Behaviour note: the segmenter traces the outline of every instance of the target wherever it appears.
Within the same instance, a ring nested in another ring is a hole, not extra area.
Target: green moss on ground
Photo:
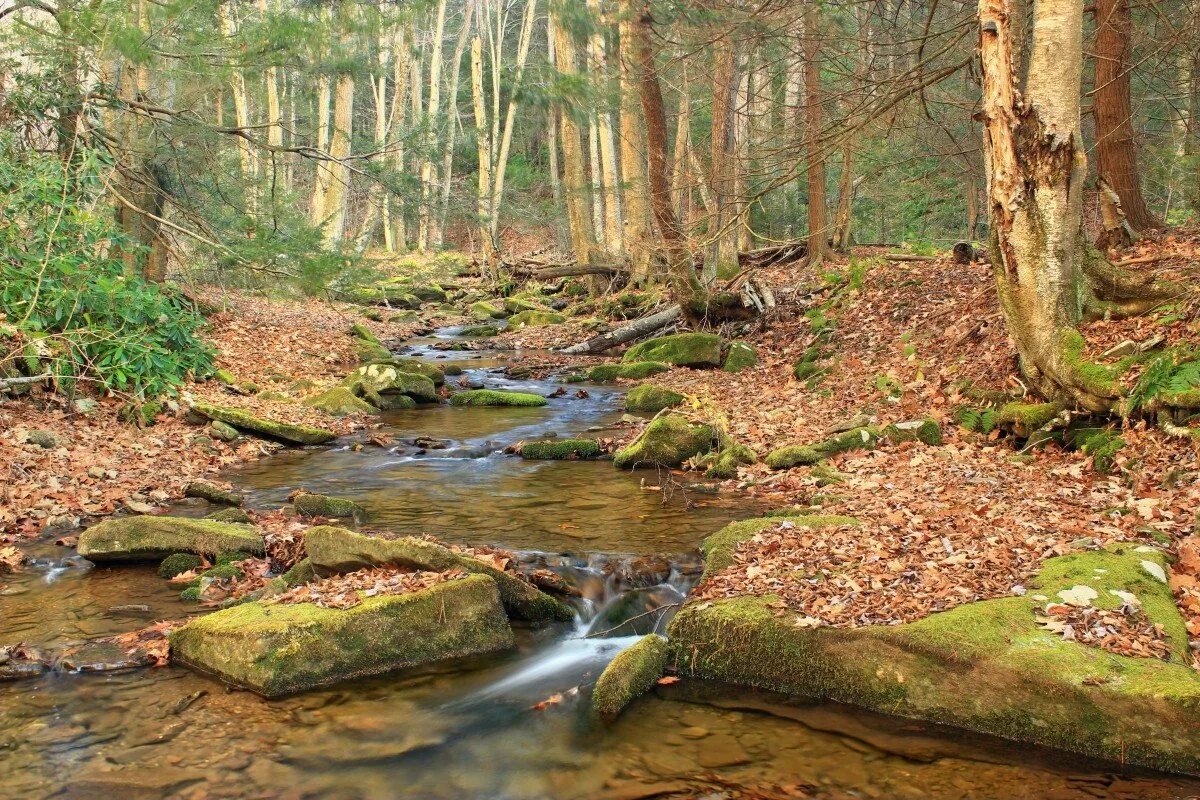
[[[457,406],[523,406],[527,407],[542,406],[547,404],[547,399],[535,394],[485,389],[457,392],[450,399],[450,404]]]
[[[349,609],[328,609],[308,603],[264,605],[257,602],[246,603],[196,619],[170,635],[171,659],[268,697],[284,696],[347,680],[440,661],[512,648],[514,637],[502,610],[495,582],[486,576],[476,575],[460,580],[447,581],[414,593],[367,598]]]
[[[633,412],[650,412],[654,413],[683,403],[684,396],[672,390],[646,383],[638,386],[630,390],[626,395],[624,400],[625,410]]]
[[[306,557],[298,562],[285,572],[281,577],[287,587],[293,587],[305,584],[317,580],[317,576],[313,567],[310,559]]]
[[[380,344],[357,338],[355,338],[353,344],[355,355],[357,359],[360,363],[370,363],[388,360],[391,356],[391,352],[385,347]]]
[[[700,333],[681,333],[651,339],[631,347],[623,356],[624,362],[655,361],[679,366],[698,367],[721,367],[724,340],[719,335]]]
[[[201,400],[194,404],[193,409],[204,416],[230,425],[237,429],[266,438],[291,444],[310,445],[322,444],[333,440],[337,436],[331,431],[306,425],[278,422],[261,418],[240,409],[212,405]]]
[[[364,341],[378,345],[382,347],[384,345],[371,330],[370,328],[360,323],[352,323],[350,330],[351,335]]]
[[[331,415],[340,417],[356,413],[375,414],[379,409],[359,397],[346,386],[337,386],[304,400],[303,404],[309,407],[315,408]]]
[[[1025,595],[972,603],[904,625],[851,629],[796,626],[796,614],[779,614],[775,597],[743,597],[685,606],[670,626],[671,662],[688,675],[854,704],[878,711],[960,727],[1106,759],[1192,773],[1200,772],[1200,678],[1187,665],[1187,633],[1168,587],[1141,563],[1165,565],[1161,553],[1124,549],[1074,554],[1047,561]],[[1173,653],[1168,661],[1125,657],[1068,640],[1038,626],[1035,614],[1048,599],[1078,584],[1097,590],[1096,606],[1113,608],[1122,601],[1113,591],[1133,592],[1152,622],[1163,626]]]
[[[470,305],[467,314],[473,318],[483,320],[504,318],[507,314],[503,309],[487,301],[479,301]]]
[[[642,380],[652,375],[669,371],[670,365],[661,362],[649,361],[635,362],[596,365],[588,373],[588,380],[597,383],[607,383],[622,379]]]
[[[202,565],[202,559],[194,553],[174,553],[163,559],[158,568],[157,574],[164,579],[170,579],[189,571],[196,569]]]
[[[758,361],[757,352],[753,346],[745,342],[736,341],[731,343],[722,368],[726,372],[739,372],[757,365]]]
[[[689,458],[709,452],[712,448],[717,436],[716,430],[711,425],[695,424],[679,413],[664,413],[652,420],[635,440],[615,454],[614,463],[618,468],[634,468],[638,466],[657,466],[678,467]]]
[[[514,314],[508,319],[510,329],[518,329],[524,327],[540,327],[563,323],[567,320],[563,315],[554,312],[534,310],[528,310]]]
[[[799,466],[816,464],[825,458],[824,454],[812,446],[804,445],[792,445],[778,448],[770,452],[763,461],[771,469],[779,470],[788,469]]]
[[[916,441],[931,446],[940,446],[942,442],[942,432],[939,423],[931,418],[927,418],[891,424],[885,427],[881,435],[892,443],[900,443],[910,441]]]
[[[184,552],[212,556],[225,552],[240,551],[261,555],[264,551],[263,537],[251,526],[188,518],[145,515],[110,519],[88,528],[79,536],[78,551],[80,555],[93,561],[161,560],[172,554]]]
[[[544,311],[545,309],[539,304],[525,298],[509,297],[504,299],[503,305],[505,310],[511,314],[517,314],[530,311]]]
[[[765,529],[774,527],[784,522],[789,522],[798,527],[815,528],[826,527],[857,526],[862,524],[853,517],[837,515],[813,515],[790,513],[778,514],[733,522],[705,538],[700,547],[705,563],[705,575],[709,576],[732,565],[734,552],[738,544],[751,538]]]
[[[435,542],[409,537],[390,539],[368,536],[332,526],[319,526],[310,529],[305,536],[305,546],[311,563],[317,574],[341,573],[376,565],[396,565],[437,572],[452,569],[462,569],[468,572],[486,575],[496,581],[506,610],[513,617],[533,622],[566,621],[574,619],[574,612],[569,606],[541,591],[528,582],[483,562],[457,553]]]
[[[706,469],[705,476],[712,479],[726,480],[736,478],[739,466],[746,464],[752,464],[758,462],[757,454],[747,446],[734,442],[721,446],[720,450],[709,454],[706,458],[705,463]]]
[[[613,721],[635,699],[651,689],[662,675],[666,665],[668,646],[667,640],[661,636],[653,634],[643,637],[635,644],[619,653],[602,673],[593,690],[592,705],[596,714],[605,721]]]
[[[296,496],[293,500],[293,506],[300,515],[308,517],[323,517],[360,519],[365,516],[365,509],[357,503],[348,499],[313,493],[304,492]]]
[[[1014,401],[1006,403],[999,408],[996,415],[996,421],[999,425],[1008,426],[1020,437],[1026,437],[1047,424],[1061,412],[1064,406],[1056,403],[1027,403]]]
[[[551,439],[551,440],[527,442],[521,445],[519,455],[524,459],[547,460],[589,459],[598,457],[604,452],[598,441],[591,439]]]

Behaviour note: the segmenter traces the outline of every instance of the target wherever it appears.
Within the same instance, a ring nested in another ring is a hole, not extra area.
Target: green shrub
[[[137,274],[128,274],[121,253],[133,254],[135,264],[144,256],[144,249],[127,238],[106,213],[100,156],[84,150],[75,166],[65,170],[59,158],[18,149],[10,136],[0,136],[0,261],[0,306],[23,336],[36,345],[24,367],[50,373],[61,388],[70,390],[78,379],[94,380],[106,389],[148,398],[171,391],[191,375],[207,375],[212,371],[214,351],[198,336],[202,320],[191,301],[172,289],[145,281]]]

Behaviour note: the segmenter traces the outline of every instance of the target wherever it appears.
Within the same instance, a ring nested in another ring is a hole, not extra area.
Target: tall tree
[[[821,138],[822,127],[821,52],[821,33],[819,27],[819,6],[815,3],[808,3],[805,7],[804,24],[805,98],[806,164],[808,180],[808,262],[810,266],[819,265],[826,257],[828,245],[825,155]]]

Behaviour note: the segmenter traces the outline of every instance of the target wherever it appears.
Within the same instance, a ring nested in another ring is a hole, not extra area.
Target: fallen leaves
[[[399,595],[424,590],[446,581],[464,579],[468,574],[461,570],[450,570],[442,572],[407,571],[390,567],[373,567],[318,580],[289,590],[284,593],[265,599],[266,603],[312,603],[323,608],[344,609],[351,608],[372,597]]]

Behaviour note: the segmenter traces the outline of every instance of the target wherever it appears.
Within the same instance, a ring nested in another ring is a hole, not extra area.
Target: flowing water
[[[507,654],[367,680],[271,702],[174,667],[86,673],[79,666],[121,656],[98,647],[37,679],[0,685],[0,797],[142,798],[642,798],[683,791],[697,797],[951,798],[1176,798],[1200,796],[1200,783],[1167,776],[1121,772],[1105,765],[822,703],[816,704],[692,680],[658,687],[609,727],[599,726],[587,714],[587,690],[605,664],[639,634],[660,629],[699,571],[695,547],[706,534],[757,509],[722,500],[702,486],[658,486],[657,475],[620,473],[607,462],[529,462],[500,453],[507,444],[548,434],[599,434],[620,417],[618,394],[609,386],[575,385],[543,409],[429,407],[383,416],[395,444],[291,450],[227,475],[247,491],[251,507],[273,508],[297,487],[355,498],[368,509],[370,527],[430,533],[451,541],[504,546],[558,571],[582,590],[576,624],[518,632],[518,649]],[[196,611],[147,566],[96,568],[47,543],[30,548],[36,566],[6,580],[0,599],[0,645],[20,641],[52,649]],[[551,381],[509,380],[495,372],[505,363],[495,354],[469,357],[436,349],[453,331],[413,344],[407,354],[462,366],[467,381],[549,395],[558,385]],[[441,441],[437,449],[413,443],[419,436]]]

